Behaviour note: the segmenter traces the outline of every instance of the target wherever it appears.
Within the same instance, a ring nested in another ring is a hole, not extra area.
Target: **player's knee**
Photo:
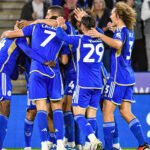
[[[125,118],[131,114],[131,112],[130,112],[126,109],[120,109],[120,113],[123,118]]]
[[[36,109],[31,109],[33,110],[28,110],[26,116],[27,119],[31,121],[33,121],[35,118],[37,112]]]
[[[62,109],[62,101],[60,100],[58,101],[51,101],[51,107],[53,111],[57,109]]]
[[[87,118],[92,118],[96,117],[96,114],[97,110],[89,107],[87,110],[86,114]]]
[[[7,117],[9,117],[10,111],[10,101],[8,100],[4,101],[2,101],[1,104],[1,114]]]

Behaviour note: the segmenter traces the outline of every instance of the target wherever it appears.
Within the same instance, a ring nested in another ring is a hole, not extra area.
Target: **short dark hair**
[[[64,17],[64,11],[63,7],[56,5],[52,5],[54,6],[51,6],[47,9],[50,10],[55,13],[58,13],[58,15]]]
[[[95,27],[96,26],[96,22],[94,18],[92,16],[88,15],[87,15],[83,17],[82,17],[81,21],[81,25],[82,23],[86,28],[90,30],[90,29]]]

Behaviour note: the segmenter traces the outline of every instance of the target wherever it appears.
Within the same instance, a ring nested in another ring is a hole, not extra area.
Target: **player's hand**
[[[114,24],[112,22],[108,22],[107,27],[109,30],[114,32],[115,28]]]
[[[57,24],[58,26],[63,28],[65,24],[65,19],[62,17],[58,17],[57,20]]]
[[[54,61],[47,61],[49,62],[44,62],[44,65],[51,67],[55,67],[56,66],[56,62]]]
[[[88,31],[88,35],[92,37],[99,38],[101,37],[99,36],[103,35],[94,28],[92,28],[92,29]]]
[[[37,12],[33,12],[32,14],[32,18],[35,19],[39,18],[38,17],[38,16]]]
[[[81,22],[82,17],[87,15],[87,13],[82,9],[76,8],[74,11],[76,20],[80,22]]]

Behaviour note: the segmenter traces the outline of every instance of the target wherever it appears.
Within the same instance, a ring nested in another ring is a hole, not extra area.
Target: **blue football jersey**
[[[54,77],[55,73],[60,71],[59,66],[58,59],[58,55],[63,44],[63,43],[56,35],[56,28],[43,24],[38,24],[34,25],[30,25],[24,28],[23,29],[24,36],[32,36],[31,43],[31,48],[35,51],[45,59],[47,60],[45,61],[56,61],[56,66],[52,68],[46,66],[42,64],[35,60],[32,60],[31,64],[31,68],[30,73],[35,72],[37,72],[43,75],[52,78],[50,77]]]
[[[3,72],[10,76],[11,76],[11,73],[12,75],[14,69],[15,69],[16,62],[19,54],[19,50],[20,51],[18,46],[16,45],[16,41],[17,39],[12,38],[14,39],[3,38],[0,42],[0,72]]]
[[[58,28],[57,31],[57,36],[61,39],[65,41],[66,43],[70,44],[74,47],[73,50],[75,50],[77,54],[76,56],[77,58],[77,85],[81,87],[82,88],[90,88],[101,89],[102,87],[102,80],[101,71],[100,66],[101,68],[101,62],[103,55],[104,51],[104,47],[102,42],[100,39],[96,39],[89,36],[83,35],[82,37],[81,35],[75,36],[69,36],[60,28]]]
[[[27,39],[23,38],[15,38],[11,39],[7,38],[3,38],[0,42],[0,72],[3,72],[10,76],[11,76],[15,68],[16,62],[20,53],[21,49],[26,54],[33,59],[37,60],[40,63],[42,63],[46,61],[46,60],[41,57],[40,56],[39,54],[35,52],[28,46]]]
[[[112,49],[111,56],[111,67],[110,78],[112,78],[117,84],[125,86],[127,85],[131,85],[135,84],[134,72],[131,66],[131,55],[133,47],[134,41],[134,32],[127,29],[127,27],[123,27],[123,28],[116,30],[114,34],[113,38],[121,41],[123,44],[122,48],[120,50]]]

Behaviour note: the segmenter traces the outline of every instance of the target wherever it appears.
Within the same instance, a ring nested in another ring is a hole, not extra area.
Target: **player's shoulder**
[[[37,26],[37,28],[47,29],[48,30],[52,30],[56,31],[57,27],[53,27],[43,23],[39,23],[35,26]]]

